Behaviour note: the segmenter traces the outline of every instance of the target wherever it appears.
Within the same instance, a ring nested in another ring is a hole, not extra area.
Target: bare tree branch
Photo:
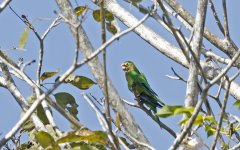
[[[219,121],[218,122],[217,128],[216,130],[215,137],[213,143],[211,147],[211,150],[215,150],[215,149],[217,142],[218,137],[219,139],[220,130],[222,126],[223,116],[224,118],[225,112],[225,111],[228,99],[229,93],[229,88],[231,83],[232,82],[228,81],[230,83],[226,83],[228,84],[228,88],[225,93],[224,95],[224,99],[221,112]]]
[[[223,11],[224,25],[224,33],[226,40],[230,43],[231,42],[229,32],[228,22],[227,11],[226,4],[226,0],[222,0]]]
[[[224,34],[224,29],[218,16],[213,3],[212,0],[209,0],[210,7],[212,11],[213,15],[217,25],[218,25],[219,28],[222,33]]]
[[[0,14],[2,12],[11,1],[12,0],[4,0],[0,5]]]
[[[90,98],[89,96],[84,93],[82,93],[83,98],[84,98],[95,112],[98,118],[100,125],[101,123],[102,128],[106,133],[107,131],[108,138],[113,146],[111,149],[118,149],[120,148],[116,145],[114,144],[116,144],[113,137],[114,136],[116,139],[115,135],[113,135],[112,136],[110,132],[112,132],[112,135],[113,133],[113,132],[109,130],[112,128],[109,128],[109,126],[107,122],[107,120],[104,115],[103,115],[99,109],[93,102]]]
[[[114,148],[115,149],[120,149],[119,144],[119,142],[117,138],[113,133],[112,129],[111,118],[110,108],[109,99],[109,94],[107,80],[108,80],[107,75],[107,56],[106,48],[104,48],[102,52],[103,58],[103,65],[104,79],[104,83],[103,87],[105,98],[104,108],[105,112],[106,121],[109,131],[109,137],[110,135],[112,140],[112,144]],[[105,0],[102,0],[100,4],[100,11],[101,29],[101,37],[102,43],[103,45],[106,41],[106,29],[105,24],[106,26],[105,17],[105,10],[104,8]]]

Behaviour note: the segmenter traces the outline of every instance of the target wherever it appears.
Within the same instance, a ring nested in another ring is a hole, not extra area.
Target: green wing
[[[147,101],[151,101],[155,104],[153,105],[158,105],[160,107],[164,105],[165,105],[158,97],[158,95],[153,91],[148,82],[144,74],[142,72],[137,78],[137,82],[139,85],[140,86],[136,89],[140,91],[137,92],[140,93],[147,95],[143,97],[145,98],[144,99]],[[156,104],[159,103],[161,104]],[[150,98],[147,98],[148,97]]]
[[[134,93],[136,97],[139,97],[142,102],[146,104],[149,108],[155,112],[156,112],[156,107],[161,107],[165,104],[158,98],[158,96],[151,88],[144,74],[139,72],[137,68],[135,66],[134,69],[131,70],[125,73],[128,84],[128,87],[130,91]]]

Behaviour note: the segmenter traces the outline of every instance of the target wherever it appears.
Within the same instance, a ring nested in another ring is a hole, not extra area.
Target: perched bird
[[[157,107],[161,108],[162,107],[165,105],[158,97],[158,96],[151,88],[144,74],[140,72],[132,61],[126,61],[121,65],[123,70],[125,73],[126,79],[128,83],[128,87],[131,92],[134,93],[134,94],[138,101],[143,102],[141,103],[146,104],[155,114],[157,111]]]

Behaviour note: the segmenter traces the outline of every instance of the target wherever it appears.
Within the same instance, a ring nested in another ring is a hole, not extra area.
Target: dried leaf
[[[58,73],[59,73],[60,70],[58,70],[54,72],[45,72],[41,75],[40,79],[43,81],[46,79],[51,77]]]
[[[117,111],[116,116],[116,125],[119,130],[121,130],[121,120],[120,115]]]
[[[19,49],[24,49],[26,45],[28,39],[29,31],[29,27],[26,27],[22,33],[19,41]]]
[[[71,74],[65,79],[65,83],[69,83],[73,85],[82,90],[84,90],[89,89],[92,85],[96,84],[95,82],[88,78],[83,76],[79,76],[72,74]]]
[[[116,34],[118,31],[116,27],[112,24],[110,23],[106,23],[106,27],[109,32],[113,34]]]

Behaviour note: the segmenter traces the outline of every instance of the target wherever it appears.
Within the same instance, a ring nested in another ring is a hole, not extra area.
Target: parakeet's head
[[[125,62],[121,65],[123,70],[123,71],[127,72],[137,70],[137,69],[135,65],[132,61],[127,61]]]

